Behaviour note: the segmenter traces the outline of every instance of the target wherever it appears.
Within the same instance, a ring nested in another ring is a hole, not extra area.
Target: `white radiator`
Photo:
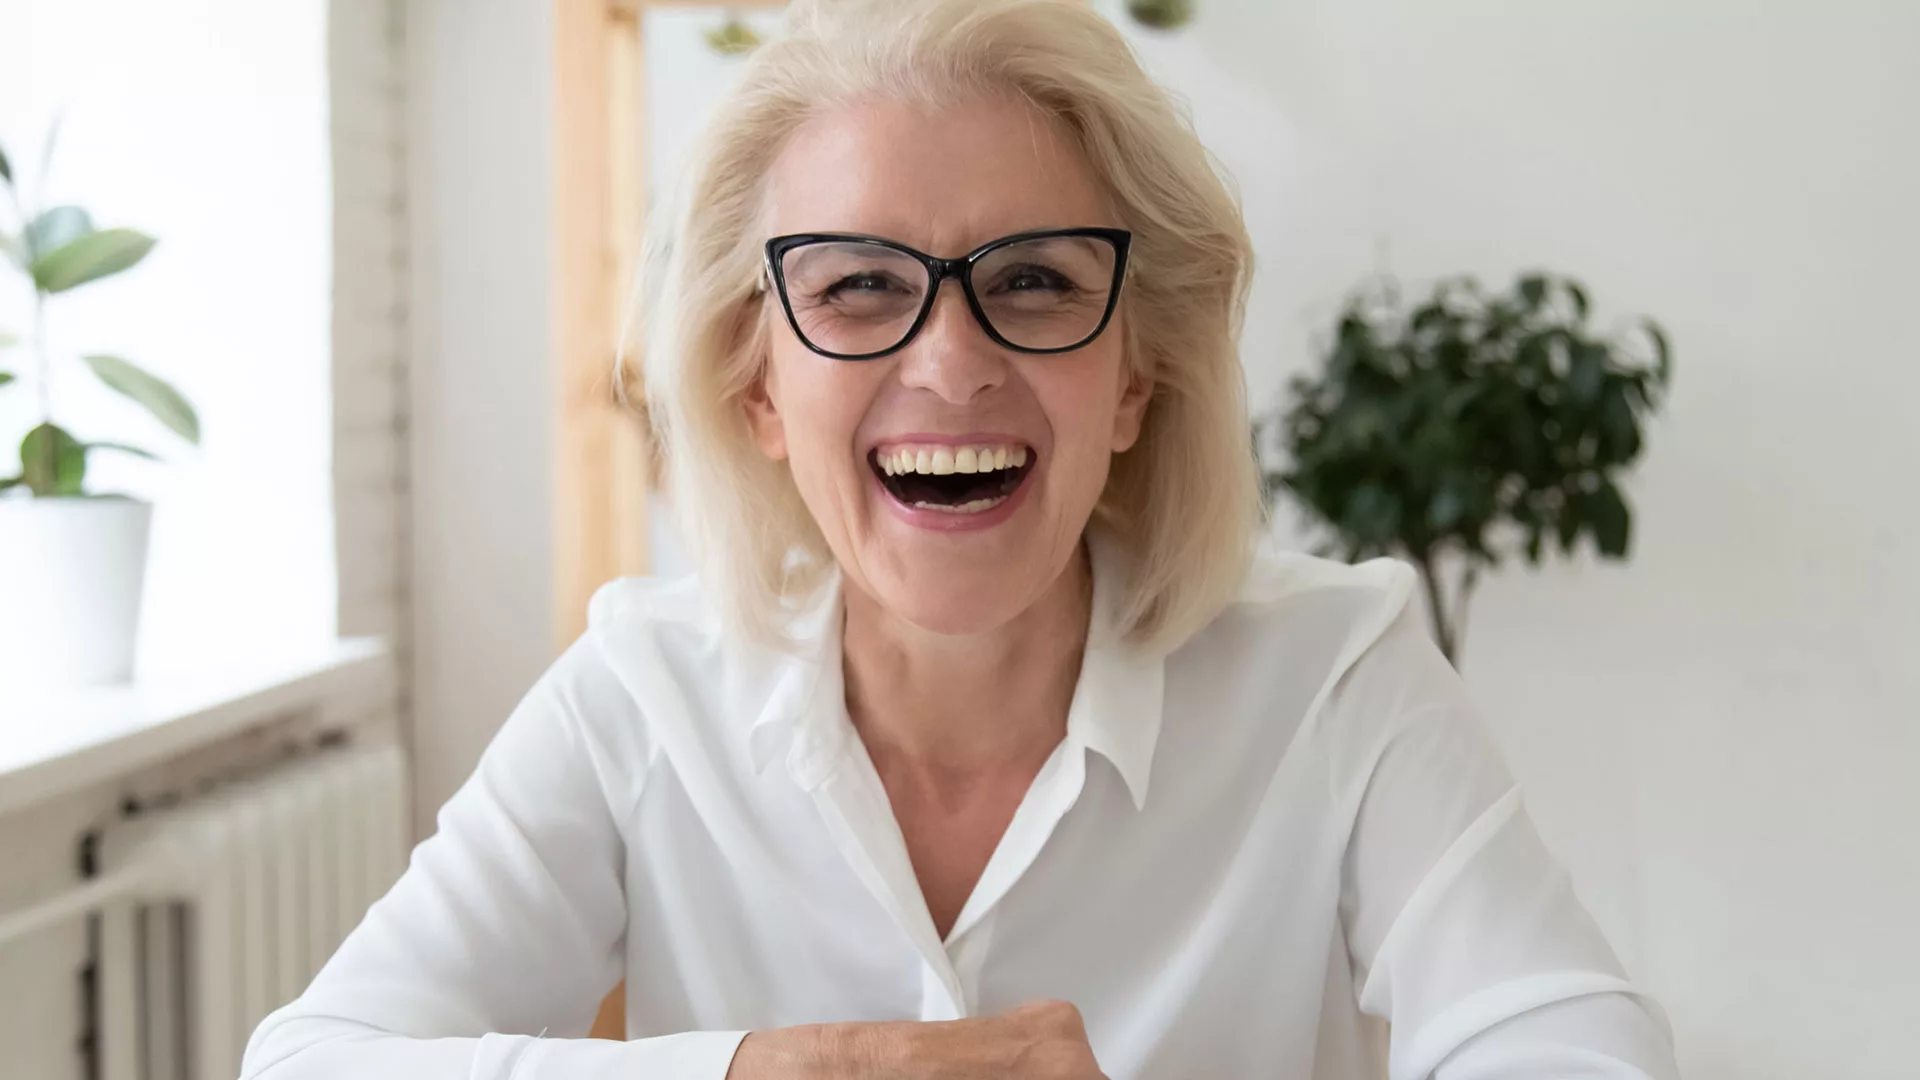
[[[212,789],[170,808],[118,823],[101,836],[100,875],[141,882],[129,899],[101,907],[98,972],[100,1080],[235,1080],[246,1040],[262,1018],[298,995],[368,908],[400,876],[408,852],[406,771],[399,747],[379,744],[321,750],[273,771]]]

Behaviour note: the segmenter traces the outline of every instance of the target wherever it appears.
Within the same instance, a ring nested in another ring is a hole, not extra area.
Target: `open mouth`
[[[903,505],[919,509],[959,515],[983,514],[999,505],[1017,491],[1038,458],[1029,447],[1017,443],[973,446],[902,445],[876,449],[869,454],[869,464],[886,490]]]

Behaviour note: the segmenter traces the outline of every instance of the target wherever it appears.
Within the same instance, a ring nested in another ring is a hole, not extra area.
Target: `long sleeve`
[[[635,707],[600,661],[593,641],[584,638],[543,676],[488,747],[473,775],[439,813],[437,833],[417,847],[405,875],[370,910],[302,996],[265,1019],[249,1041],[243,1063],[244,1080],[615,1080],[722,1080],[743,1032],[695,1032],[624,1042],[584,1039],[598,1002],[620,977],[628,911],[622,880],[626,852],[618,823],[636,801],[649,751]]]
[[[1606,941],[1533,828],[1514,783],[1481,727],[1457,675],[1429,642],[1409,609],[1349,672],[1333,704],[1351,741],[1339,757],[1359,803],[1343,869],[1341,912],[1363,1011],[1390,1021],[1389,1075],[1394,1080],[1526,1080],[1575,1076],[1597,1080],[1672,1080],[1677,1074],[1666,1024],[1656,1005],[1633,988]]]

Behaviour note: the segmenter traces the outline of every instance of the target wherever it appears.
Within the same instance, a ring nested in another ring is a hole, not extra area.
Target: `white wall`
[[[1410,280],[1469,270],[1502,284],[1520,267],[1543,266],[1582,276],[1606,315],[1655,314],[1675,338],[1677,386],[1630,491],[1637,513],[1633,563],[1507,572],[1487,584],[1473,610],[1464,665],[1548,835],[1633,969],[1668,1005],[1691,1080],[1912,1077],[1908,1036],[1920,1005],[1920,491],[1913,478],[1920,363],[1911,317],[1920,281],[1920,8],[1904,4],[1734,6],[1668,2],[1401,4],[1354,0],[1212,1],[1183,35],[1136,35],[1152,67],[1190,99],[1198,127],[1239,181],[1262,259],[1245,348],[1256,403],[1312,361],[1307,344],[1385,239],[1393,268]]]
[[[335,580],[331,536],[329,345],[330,221],[325,4],[315,0],[264,5],[237,0],[0,0],[0,134],[20,180],[35,198],[43,133],[57,114],[65,117],[48,182],[50,200],[85,206],[102,227],[125,224],[159,237],[152,255],[132,272],[51,299],[48,308],[55,364],[54,419],[83,439],[133,442],[168,459],[161,466],[106,452],[89,456],[90,489],[150,497],[156,506],[138,662],[145,673],[218,663],[238,653],[287,650],[334,635]],[[136,406],[101,387],[74,357],[91,352],[116,352],[170,380],[196,405],[202,422],[202,448],[186,447]],[[34,388],[24,380],[0,392],[0,472],[12,473],[20,438],[38,419]],[[0,327],[24,332],[31,293],[10,265],[0,272]],[[29,374],[26,349],[0,356],[0,367]]]
[[[412,554],[416,823],[428,832],[436,809],[470,772],[482,748],[552,658],[552,494],[554,391],[552,270],[553,38],[549,5],[518,0],[408,0],[406,28],[412,188]]]

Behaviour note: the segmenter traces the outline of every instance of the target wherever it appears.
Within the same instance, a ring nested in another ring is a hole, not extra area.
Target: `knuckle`
[[[1047,1002],[1047,1018],[1062,1029],[1078,1034],[1084,1032],[1083,1018],[1077,1007],[1070,1002],[1062,1001]]]

